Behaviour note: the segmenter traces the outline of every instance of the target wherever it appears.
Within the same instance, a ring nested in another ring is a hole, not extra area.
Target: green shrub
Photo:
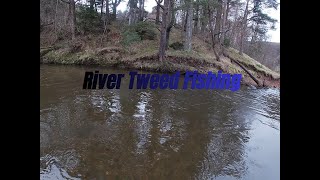
[[[129,32],[138,34],[141,40],[155,40],[157,35],[155,31],[155,27],[154,24],[147,22],[141,22],[143,21],[136,23],[132,25],[126,27],[124,33],[124,34]]]
[[[225,47],[230,47],[231,42],[229,38],[225,38],[223,44]]]
[[[125,46],[129,46],[131,44],[135,42],[141,41],[141,38],[137,32],[127,31],[126,30],[123,34],[123,38],[121,44]]]
[[[69,38],[68,37],[68,32],[63,30],[61,30],[57,32],[57,40],[61,40]]]
[[[156,39],[156,35],[155,28],[154,24],[153,24],[149,22],[145,22],[141,21],[131,26],[131,29],[136,32],[137,32],[139,36],[140,36],[142,40],[154,40]]]
[[[80,9],[76,12],[77,22],[77,28],[80,32],[84,34],[89,33],[98,33],[102,31],[103,29],[103,22],[100,17],[99,13],[94,10],[95,9],[90,9],[90,7],[84,5],[80,5],[79,8]]]
[[[170,45],[168,46],[174,49],[175,50],[183,50],[184,46],[183,43],[179,42],[175,42]]]

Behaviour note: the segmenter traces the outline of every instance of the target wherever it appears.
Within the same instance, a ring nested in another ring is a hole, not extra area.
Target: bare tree
[[[115,20],[116,18],[117,8],[121,1],[122,0],[113,0],[111,1],[112,7],[112,19]]]
[[[70,5],[69,3],[70,9],[70,19],[71,19],[70,23],[70,27],[72,38],[73,41],[75,38],[75,30],[76,26],[75,28],[76,22],[75,7],[75,2],[74,0],[70,0]]]
[[[100,11],[101,9],[100,13],[102,17],[103,14],[103,10],[104,4],[104,0],[101,0],[101,8]],[[107,1],[108,1],[109,0],[107,0]]]
[[[187,2],[186,0],[187,5],[187,9],[186,24],[186,30],[185,39],[184,50],[189,51],[193,50],[192,49],[192,28],[193,12],[193,5],[192,0],[188,0]]]
[[[249,1],[251,0],[246,0],[246,6],[243,19],[242,20],[241,27],[240,42],[239,54],[242,55],[243,53],[244,38],[246,33],[247,25],[248,12],[249,10],[248,11]]]
[[[90,9],[93,10],[94,8],[95,0],[91,0],[89,1],[90,5]]]
[[[220,44],[220,40],[219,36],[220,34],[221,24],[222,8],[222,0],[218,0],[218,4],[217,9],[216,18],[215,18],[216,20],[214,30],[213,45],[219,48]]]
[[[172,0],[170,1],[170,5],[168,10],[170,13],[169,18],[169,20],[170,18],[169,23],[166,29],[166,49],[168,49],[169,41],[170,33],[172,28],[175,23],[175,12],[174,8],[175,2],[176,1]]]
[[[159,24],[160,20],[160,4],[164,1],[162,0],[154,0],[157,2],[156,11],[156,24]]]
[[[202,6],[202,10],[201,21],[201,32],[204,33],[205,33],[206,28],[208,24],[208,19],[207,21],[208,13],[208,7],[206,6]]]
[[[139,0],[129,0],[129,25],[136,23],[137,19],[137,13],[138,5],[137,7],[138,1]]]
[[[160,33],[161,33],[159,49],[159,61],[161,61],[161,62],[165,59],[166,43],[166,36],[167,24],[168,12],[170,1],[171,0],[164,0],[164,5],[160,5],[158,2],[158,4],[163,10],[162,15],[162,19]]]
[[[139,20],[142,21],[143,21],[144,15],[144,10],[145,12],[144,7],[144,0],[139,0]]]
[[[199,21],[199,8],[200,10],[199,0],[196,0],[195,9],[194,25],[194,32],[195,34],[198,33]]]
[[[221,31],[222,29],[221,33],[221,37],[220,41],[222,45],[223,44],[225,39],[226,29],[227,13],[227,5],[229,0],[223,0],[222,9],[223,12],[221,13],[223,13],[222,18]]]

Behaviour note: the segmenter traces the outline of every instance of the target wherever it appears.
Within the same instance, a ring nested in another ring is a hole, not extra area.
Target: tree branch
[[[113,1],[115,2],[112,1],[111,3],[112,5],[117,7],[120,3],[122,1],[120,0],[116,1],[118,0]]]
[[[223,31],[221,31],[213,35],[216,36],[220,34],[223,33]],[[226,33],[232,29],[229,29],[225,31],[224,33]]]
[[[160,4],[162,1],[163,0],[159,1],[161,0],[155,0],[155,1],[160,8],[164,10],[164,6]]]

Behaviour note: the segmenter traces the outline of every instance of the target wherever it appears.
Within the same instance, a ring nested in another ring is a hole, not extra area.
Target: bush
[[[175,42],[170,45],[168,46],[174,49],[175,50],[183,50],[184,46],[183,43],[179,42]]]
[[[132,30],[138,33],[142,40],[154,40],[156,39],[156,35],[155,28],[154,24],[147,22],[145,22],[141,21],[131,26]]]
[[[141,21],[137,23],[129,26],[125,29],[124,33],[133,32],[134,32],[140,36],[141,40],[154,40],[156,39],[156,35],[155,28],[154,24],[147,22],[143,22]]]
[[[126,30],[123,34],[123,39],[121,43],[121,44],[125,46],[129,46],[131,44],[135,42],[141,41],[141,38],[137,32],[127,31]]]
[[[225,47],[230,47],[230,45],[231,43],[229,38],[225,38],[223,44]]]
[[[81,51],[83,46],[83,44],[79,41],[75,41],[77,42],[73,42],[73,43],[69,45],[69,52],[72,53],[76,53]]]
[[[89,33],[97,33],[102,32],[103,28],[103,22],[100,17],[98,11],[97,13],[94,9],[90,9],[90,7],[84,5],[80,5],[82,6],[79,6],[79,12],[78,10],[76,14],[77,18],[77,27],[80,32],[84,34]]]

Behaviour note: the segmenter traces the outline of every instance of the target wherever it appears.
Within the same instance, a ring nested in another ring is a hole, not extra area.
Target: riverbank
[[[229,74],[240,73],[243,75],[242,84],[249,85],[258,86],[257,82],[247,73],[249,72],[257,81],[258,79],[260,86],[280,88],[280,74],[271,70],[245,54],[240,55],[236,49],[230,48],[226,48],[224,54],[220,56],[220,61],[218,61],[210,45],[196,36],[193,37],[193,50],[190,52],[179,50],[174,45],[183,42],[183,37],[181,32],[178,28],[173,28],[169,40],[169,48],[167,52],[166,60],[162,62],[158,61],[159,32],[156,33],[156,37],[152,40],[147,39],[131,43],[130,45],[124,46],[121,42],[122,35],[115,24],[108,34],[108,38],[104,40],[103,35],[89,35],[77,38],[77,41],[62,40],[49,46],[45,45],[40,50],[40,63],[49,64],[97,65],[117,68],[147,70],[157,72],[172,72],[176,71],[185,72],[189,70],[193,71],[196,70],[201,73],[207,73],[209,70],[215,73],[221,70],[225,73],[231,73]],[[245,71],[241,66],[243,66],[248,72]]]

